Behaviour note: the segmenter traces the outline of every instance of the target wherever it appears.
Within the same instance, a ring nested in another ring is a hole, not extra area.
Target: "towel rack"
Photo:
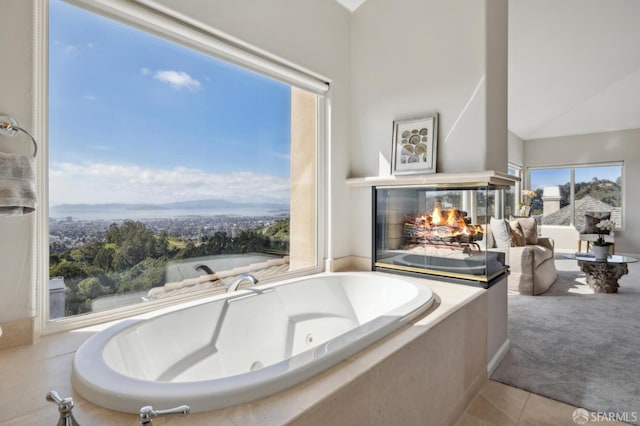
[[[34,149],[33,156],[35,158],[38,150],[38,146],[34,137],[26,130],[20,127],[17,121],[13,117],[5,115],[0,115],[0,134],[10,136],[14,136],[20,131],[26,134],[31,140],[33,144]]]

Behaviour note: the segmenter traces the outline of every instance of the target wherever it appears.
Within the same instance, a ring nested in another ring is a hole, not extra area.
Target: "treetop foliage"
[[[165,272],[167,264],[174,260],[225,254],[258,253],[269,253],[288,254],[289,244],[289,219],[284,219],[258,229],[241,231],[236,237],[231,237],[225,232],[218,232],[198,244],[192,241],[175,243],[170,241],[166,233],[155,234],[143,224],[136,221],[128,220],[119,225],[114,223],[106,230],[103,241],[95,239],[81,246],[50,255],[50,277],[63,276],[67,287],[66,294],[66,316],[74,315],[91,311],[91,300],[106,295],[148,290],[165,284]]]

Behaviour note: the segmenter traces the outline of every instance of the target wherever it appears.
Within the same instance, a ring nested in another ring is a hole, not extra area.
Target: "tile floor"
[[[467,408],[463,416],[458,422],[456,426],[488,426],[492,425],[501,426],[564,426],[575,426],[579,423],[573,421],[573,413],[576,407],[491,380],[489,379]],[[618,422],[596,422],[588,421],[585,425],[605,424],[609,426],[626,424]]]

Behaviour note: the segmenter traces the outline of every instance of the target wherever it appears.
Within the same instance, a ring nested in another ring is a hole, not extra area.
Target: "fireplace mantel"
[[[351,187],[397,186],[421,185],[422,186],[456,184],[462,184],[466,185],[475,184],[480,184],[498,187],[507,187],[515,185],[520,179],[502,172],[492,171],[481,171],[477,172],[451,173],[441,173],[414,175],[410,175],[362,177],[352,177],[346,179],[347,185]]]

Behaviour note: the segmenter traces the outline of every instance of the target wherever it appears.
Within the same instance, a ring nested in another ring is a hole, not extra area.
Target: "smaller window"
[[[590,211],[611,212],[611,219],[616,223],[617,227],[622,227],[623,221],[622,213],[623,209],[622,192],[622,164],[610,165],[583,165],[570,167],[537,169],[530,169],[530,188],[536,193],[531,198],[531,215],[542,215],[542,225],[573,226],[579,229],[583,227],[585,213]]]

